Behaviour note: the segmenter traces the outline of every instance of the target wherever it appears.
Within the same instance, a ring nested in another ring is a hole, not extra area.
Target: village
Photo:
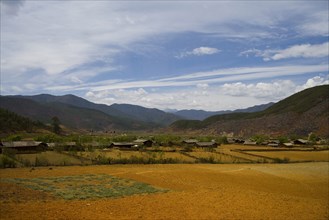
[[[236,138],[217,138],[217,140],[208,138],[209,141],[204,141],[205,138],[192,138],[180,140],[177,138],[163,142],[157,142],[154,137],[149,139],[139,138],[129,141],[99,142],[52,142],[47,143],[40,141],[4,141],[0,143],[0,149],[2,161],[0,168],[15,167],[21,167],[73,165],[112,164],[144,164],[193,163],[275,163],[329,161],[328,154],[328,145],[324,144],[324,141],[319,139],[314,142],[304,139],[298,139],[287,142],[283,142],[278,139],[261,140]]]

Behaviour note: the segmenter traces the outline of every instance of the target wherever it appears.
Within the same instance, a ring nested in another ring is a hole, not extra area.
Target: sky
[[[73,1],[1,0],[1,49],[1,95],[26,95],[47,94],[58,95],[73,94],[93,102],[106,104],[125,103],[166,110],[173,109],[200,109],[212,111],[231,110],[272,102],[276,102],[304,89],[329,83],[329,28],[328,1],[315,0],[303,1],[298,0],[288,1],[234,1],[99,1],[77,0]]]

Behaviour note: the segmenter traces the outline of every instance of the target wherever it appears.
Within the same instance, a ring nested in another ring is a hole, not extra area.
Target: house
[[[195,139],[186,139],[188,140],[183,140],[182,143],[183,145],[188,146],[196,146],[196,143],[199,141]]]
[[[239,144],[243,144],[244,142],[244,140],[243,139],[235,138],[227,138],[228,143],[231,144],[235,144],[233,143]]]
[[[295,145],[304,145],[308,144],[308,141],[303,139],[298,139],[293,142]]]
[[[19,153],[33,152],[39,152],[44,151],[48,149],[48,145],[46,143],[34,141],[16,141],[12,142],[2,142],[0,145],[0,152],[2,153],[4,149],[11,149],[15,150]]]
[[[288,143],[283,143],[284,148],[285,147],[290,147],[288,148],[293,147],[293,143],[287,142]]]
[[[139,146],[152,147],[153,143],[153,141],[151,140],[142,139],[138,139],[133,142],[134,143]]]
[[[139,146],[135,144],[137,143],[131,142],[114,142],[110,144],[109,148],[115,148],[126,149],[130,149],[138,147]]]
[[[246,142],[245,140],[243,144],[246,145],[257,145],[257,143],[258,142],[254,141],[247,140]]]
[[[235,139],[233,138],[227,138],[227,143],[230,144],[234,144],[235,143]]]
[[[217,148],[218,144],[215,142],[196,142],[196,146],[198,147],[205,148]]]
[[[280,141],[278,140],[272,140],[268,141],[267,145],[273,147],[279,147],[280,143]]]

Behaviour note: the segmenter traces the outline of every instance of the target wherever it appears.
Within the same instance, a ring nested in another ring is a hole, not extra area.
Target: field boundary
[[[258,157],[263,159],[272,160],[272,163],[275,159],[270,157],[259,155],[254,154],[243,151],[237,150],[232,150],[232,151],[248,155]],[[267,150],[263,151],[263,152],[267,152],[265,151]]]
[[[250,162],[255,163],[255,161],[251,159],[241,157],[234,155],[229,154],[221,152],[215,152],[217,151],[213,152],[213,153],[220,154],[227,156],[228,156],[241,160],[245,160]]]

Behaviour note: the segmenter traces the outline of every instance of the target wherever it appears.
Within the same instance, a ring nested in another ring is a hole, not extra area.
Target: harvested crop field
[[[329,165],[326,161],[318,163],[276,164],[188,164],[86,166],[42,168],[31,169],[27,168],[5,169],[0,171],[0,219],[328,219],[329,215],[328,192],[328,177]],[[66,197],[71,191],[75,192],[70,197]]]
[[[293,162],[308,161],[329,161],[329,151],[258,151],[246,151],[246,153],[252,154],[252,155],[265,157],[282,159],[286,158]]]

